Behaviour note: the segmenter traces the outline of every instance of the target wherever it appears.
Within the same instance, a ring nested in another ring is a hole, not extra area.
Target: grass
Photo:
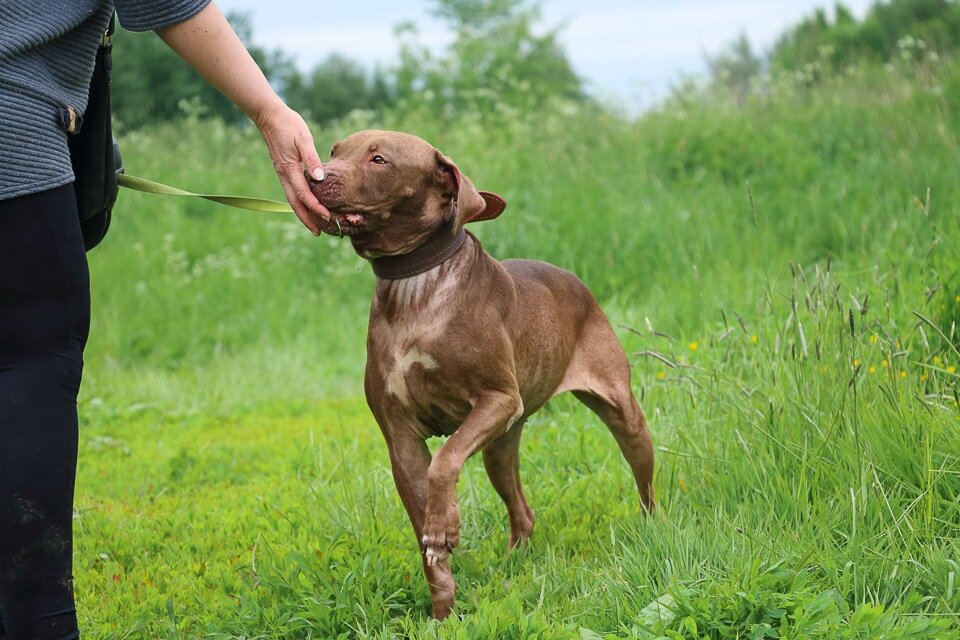
[[[559,397],[530,421],[522,447],[526,491],[538,518],[532,545],[508,556],[506,516],[477,459],[469,462],[459,485],[465,539],[454,555],[460,617],[433,623],[413,536],[392,483],[385,447],[362,398],[365,323],[373,279],[368,267],[335,238],[314,239],[291,220],[124,192],[106,243],[93,253],[94,323],[81,401],[81,448],[76,507],[76,586],[82,629],[91,638],[955,638],[960,636],[960,414],[956,321],[960,312],[960,184],[956,179],[960,93],[955,64],[859,73],[808,91],[784,87],[740,106],[697,98],[680,100],[635,122],[585,111],[495,121],[467,115],[453,123],[409,114],[373,122],[362,116],[316,135],[320,149],[352,130],[372,125],[415,131],[445,150],[480,187],[501,192],[511,204],[503,218],[476,229],[494,256],[543,258],[577,272],[597,294],[633,359],[635,389],[649,416],[657,449],[659,514],[643,520],[626,465],[602,424],[571,398]],[[198,190],[280,196],[257,134],[188,119],[177,125],[123,137],[129,171]]]

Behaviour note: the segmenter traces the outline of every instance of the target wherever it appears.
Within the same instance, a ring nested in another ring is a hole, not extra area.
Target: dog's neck
[[[464,279],[470,280],[474,272],[483,261],[484,254],[477,240],[468,232],[461,230],[455,235],[462,235],[464,239],[456,242],[458,246],[446,260],[439,262],[435,258],[429,262],[433,267],[426,267],[426,263],[421,263],[420,268],[410,270],[414,275],[390,279],[377,276],[371,319],[375,316],[391,325],[398,326],[411,321],[420,323],[434,321],[441,322],[451,314],[460,298],[460,286]]]
[[[374,258],[370,260],[375,275],[379,278],[387,280],[399,280],[412,277],[427,272],[451,258],[455,254],[463,247],[467,237],[467,233],[462,227],[454,233],[452,221],[437,229],[425,242],[411,251],[404,254]]]

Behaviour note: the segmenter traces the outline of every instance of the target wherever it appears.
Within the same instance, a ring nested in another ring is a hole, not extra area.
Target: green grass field
[[[703,98],[680,101],[633,122],[584,108],[533,117],[357,118],[314,134],[321,151],[348,132],[374,126],[417,132],[445,151],[482,188],[500,192],[511,204],[502,218],[475,227],[493,256],[545,259],[575,272],[594,290],[632,357],[635,390],[650,419],[657,452],[658,514],[644,520],[628,470],[606,428],[571,398],[559,397],[531,420],[521,449],[525,486],[538,523],[530,546],[508,556],[506,514],[477,460],[469,461],[459,484],[464,540],[453,556],[459,615],[439,624],[429,619],[429,598],[409,523],[393,486],[386,449],[362,397],[365,329],[374,276],[344,241],[312,237],[292,217],[236,212],[207,204],[123,192],[110,236],[91,256],[95,314],[81,399],[81,435],[76,507],[76,587],[82,630],[91,638],[960,638],[960,424],[957,321],[960,317],[960,66],[942,62],[931,67],[858,72],[810,91],[782,87],[742,105]],[[279,197],[279,188],[257,133],[189,119],[177,125],[123,136],[128,171],[191,189]]]

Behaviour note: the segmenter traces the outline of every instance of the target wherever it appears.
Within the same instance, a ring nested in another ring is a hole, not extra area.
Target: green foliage
[[[248,15],[230,14],[230,21],[261,68],[290,105],[315,122],[328,123],[356,111],[422,111],[449,119],[460,113],[532,112],[548,102],[558,100],[583,100],[581,84],[557,41],[557,28],[540,35],[535,27],[540,17],[537,3],[526,0],[437,0],[435,9],[457,35],[449,50],[435,57],[417,39],[415,26],[408,24],[396,28],[401,47],[398,65],[369,72],[360,64],[340,54],[331,55],[306,73],[300,70],[283,50],[267,51],[251,44],[253,28]],[[119,124],[134,129],[178,119],[185,115],[216,118],[235,125],[245,120],[239,110],[195,73],[154,35],[118,31],[114,52],[113,107]]]
[[[892,0],[875,3],[861,24],[842,4],[836,6],[834,22],[830,22],[822,8],[785,34],[778,42],[772,53],[772,62],[776,68],[798,71],[810,65],[827,64],[832,71],[863,62],[885,62],[895,58],[923,58],[933,51],[941,55],[954,52],[960,39],[960,5],[954,0]]]
[[[532,3],[528,0],[434,0],[434,14],[446,20],[456,27],[462,29],[482,30],[488,28],[493,23],[515,16],[530,12],[529,5]]]
[[[354,110],[379,110],[389,105],[394,96],[384,71],[378,69],[371,75],[358,63],[338,54],[333,54],[319,64],[305,77],[294,68],[287,74],[283,84],[283,94],[286,102],[305,117],[317,122],[327,122],[345,116]]]
[[[205,203],[122,192],[110,236],[91,255],[94,318],[82,393],[75,574],[82,630],[90,638],[580,638],[586,640],[677,638],[959,638],[960,634],[960,438],[959,353],[949,338],[960,295],[960,207],[957,62],[935,64],[861,68],[810,88],[787,82],[736,103],[685,95],[632,122],[577,104],[507,117],[464,111],[453,128],[426,109],[350,116],[314,134],[321,149],[356,129],[376,126],[416,132],[443,149],[479,187],[502,193],[510,204],[502,218],[474,228],[492,256],[544,259],[576,272],[598,296],[632,359],[635,390],[648,414],[657,448],[658,515],[641,519],[633,481],[613,438],[591,413],[567,396],[558,398],[528,422],[522,452],[525,488],[538,519],[532,544],[508,556],[506,516],[478,458],[468,462],[458,485],[464,540],[453,556],[459,616],[432,622],[417,547],[392,481],[384,444],[362,398],[365,327],[374,281],[368,265],[337,238],[313,238],[291,217],[236,212]],[[281,196],[258,133],[193,117],[122,137],[129,170],[193,189]]]
[[[754,91],[754,85],[763,68],[763,62],[760,57],[755,54],[745,34],[741,34],[738,38],[716,57],[707,57],[707,67],[710,78],[717,86],[721,87],[739,100],[741,100]]]
[[[242,121],[245,116],[226,98],[206,82],[188,66],[154,34],[128,32],[118,26],[114,39],[111,99],[114,117],[119,125],[129,128],[138,128],[181,118],[186,113],[196,113],[234,123]],[[253,57],[269,78],[290,65],[279,52],[268,52],[252,44],[252,26],[248,16],[231,13],[227,18]]]
[[[398,30],[401,44],[400,63],[395,71],[395,84],[401,110],[410,111],[421,109],[449,120],[467,113],[500,114],[518,112],[531,114],[552,100],[583,100],[582,85],[557,41],[558,28],[538,36],[534,27],[540,17],[538,5],[524,0],[435,0],[436,14],[448,21],[457,36],[446,52],[435,58],[419,41],[414,25],[402,25]]]

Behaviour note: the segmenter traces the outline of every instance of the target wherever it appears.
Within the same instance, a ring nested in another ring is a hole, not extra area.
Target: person
[[[0,640],[79,639],[72,585],[72,513],[78,438],[77,398],[90,316],[88,269],[80,230],[66,132],[59,128],[57,112],[68,106],[83,114],[97,47],[115,9],[122,27],[136,31],[151,30],[253,120],[262,135],[287,198],[301,222],[317,236],[320,232],[318,221],[329,220],[330,214],[313,196],[303,171],[320,180],[324,171],[306,122],[279,98],[213,1],[207,0],[5,0],[0,3]]]

